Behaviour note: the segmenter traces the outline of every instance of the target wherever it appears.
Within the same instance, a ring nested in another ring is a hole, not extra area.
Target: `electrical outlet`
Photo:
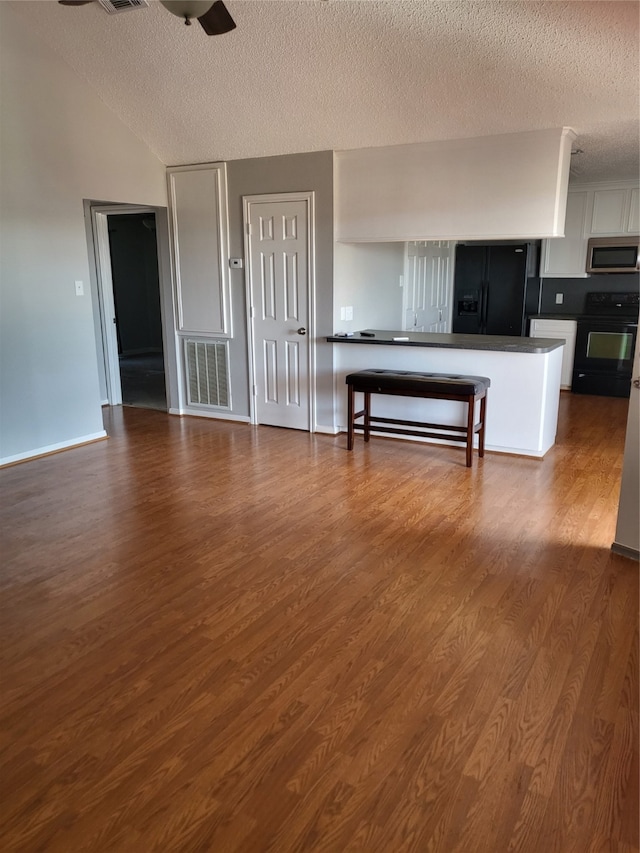
[[[562,293],[556,293],[555,301],[557,305],[562,305],[564,301],[564,294]]]

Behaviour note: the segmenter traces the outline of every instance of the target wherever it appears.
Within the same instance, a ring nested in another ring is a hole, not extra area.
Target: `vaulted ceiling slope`
[[[53,2],[11,2],[24,22],[91,84],[101,99],[169,165],[235,159],[305,151],[353,148],[495,134],[561,126],[573,126],[583,153],[574,158],[574,181],[637,178],[639,169],[639,4],[635,2],[546,2],[474,0],[283,0],[224,0],[238,27],[230,33],[209,38],[199,26],[188,27],[153,0],[148,8],[109,16],[98,3],[73,8]]]

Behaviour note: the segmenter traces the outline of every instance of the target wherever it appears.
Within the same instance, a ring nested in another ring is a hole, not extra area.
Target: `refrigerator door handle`
[[[485,282],[484,291],[484,333],[487,334],[487,328],[489,308],[489,282]]]
[[[480,313],[479,334],[486,334],[486,320],[487,314],[486,310],[487,292],[487,282],[483,280],[481,284],[480,309]]]

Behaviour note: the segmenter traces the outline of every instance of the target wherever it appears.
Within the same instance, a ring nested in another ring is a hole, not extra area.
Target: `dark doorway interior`
[[[110,254],[113,284],[123,405],[167,410],[164,368],[155,215],[150,213],[108,215]]]

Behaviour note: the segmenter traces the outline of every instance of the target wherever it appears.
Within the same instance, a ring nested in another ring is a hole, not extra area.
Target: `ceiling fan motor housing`
[[[198,18],[206,13],[212,6],[211,0],[160,0],[161,4],[170,12],[176,16],[184,18],[188,24],[192,18]]]

